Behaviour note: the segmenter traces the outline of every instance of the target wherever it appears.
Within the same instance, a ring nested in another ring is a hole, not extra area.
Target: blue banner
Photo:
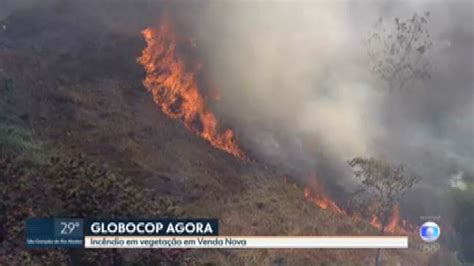
[[[67,248],[79,248],[84,246],[83,224],[84,225],[83,219],[60,218],[56,219],[48,218],[32,218],[27,220],[26,225],[26,246],[29,248],[52,248],[56,247]]]

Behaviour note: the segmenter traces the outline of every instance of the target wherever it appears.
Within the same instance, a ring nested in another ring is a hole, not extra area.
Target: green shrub
[[[8,156],[17,157],[18,159],[28,163],[36,164],[41,163],[44,159],[43,155],[44,151],[42,145],[39,143],[34,141],[30,132],[22,127],[0,123],[0,156]]]

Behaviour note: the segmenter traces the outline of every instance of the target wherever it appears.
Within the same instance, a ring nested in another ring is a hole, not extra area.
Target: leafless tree
[[[399,90],[403,90],[412,82],[419,81],[423,81],[429,78],[429,64],[426,58],[426,53],[432,46],[430,35],[427,28],[428,19],[430,14],[427,12],[422,16],[415,14],[410,18],[403,20],[395,18],[395,28],[386,28],[382,18],[379,19],[373,30],[364,41],[367,51],[369,57],[370,69],[377,77],[386,82],[387,87],[389,91]]]

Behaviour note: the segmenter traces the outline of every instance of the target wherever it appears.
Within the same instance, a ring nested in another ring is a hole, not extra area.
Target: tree
[[[370,201],[374,214],[381,224],[380,235],[384,235],[386,227],[394,207],[409,188],[410,189],[419,179],[407,173],[405,165],[393,165],[381,159],[355,157],[347,163],[352,167],[355,177],[361,180],[361,187],[360,192],[366,192],[362,194]],[[375,259],[375,265],[378,266],[379,264],[380,249],[378,249]]]
[[[426,27],[428,22],[429,12],[421,16],[414,14],[411,18],[404,20],[395,17],[395,29],[386,29],[381,17],[376,24],[373,31],[369,33],[369,37],[364,42],[369,58],[370,70],[380,79],[386,82],[389,91],[399,90],[404,90],[410,82],[423,81],[430,78],[429,71],[429,64],[426,58],[426,53],[432,46],[430,35]]]
[[[376,77],[385,83],[385,88],[391,92],[402,91],[418,81],[424,81],[429,78],[429,64],[426,58],[426,53],[433,46],[427,27],[430,12],[426,12],[422,15],[415,14],[410,18],[403,20],[394,18],[395,26],[387,29],[381,17],[364,43],[367,49],[369,60],[370,70]],[[392,165],[383,160],[371,158],[367,159],[358,157],[349,161],[349,165],[353,168],[355,176],[361,180],[361,192],[365,192],[366,198],[369,202],[376,217],[381,224],[380,235],[384,234],[389,219],[393,209],[404,193],[416,183],[418,179],[406,173],[406,168],[402,165]],[[379,265],[380,248],[375,258],[375,264]]]

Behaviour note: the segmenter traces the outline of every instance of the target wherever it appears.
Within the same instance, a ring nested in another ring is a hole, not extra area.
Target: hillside
[[[111,171],[131,179],[140,187],[151,189],[156,195],[166,195],[176,200],[185,217],[219,217],[222,235],[332,235],[377,234],[367,222],[355,222],[348,216],[321,209],[305,200],[303,189],[287,178],[284,169],[279,169],[264,162],[243,161],[213,147],[206,141],[187,130],[181,121],[170,119],[162,113],[142,84],[144,72],[136,60],[146,45],[139,31],[152,22],[136,18],[142,23],[127,23],[130,17],[117,17],[114,25],[92,12],[88,13],[75,12],[61,6],[56,9],[49,8],[19,11],[8,16],[1,23],[7,26],[0,32],[0,79],[2,83],[0,138],[2,151],[20,154],[38,163],[51,154],[66,156],[83,153],[87,159],[101,165],[106,165]],[[223,251],[189,251],[189,261],[199,264],[232,265],[353,265],[356,261],[360,266],[372,262],[373,250],[227,250]],[[388,265],[420,265],[426,263],[425,258],[413,251],[389,251],[382,253]],[[117,31],[123,25],[129,26],[126,30]]]

